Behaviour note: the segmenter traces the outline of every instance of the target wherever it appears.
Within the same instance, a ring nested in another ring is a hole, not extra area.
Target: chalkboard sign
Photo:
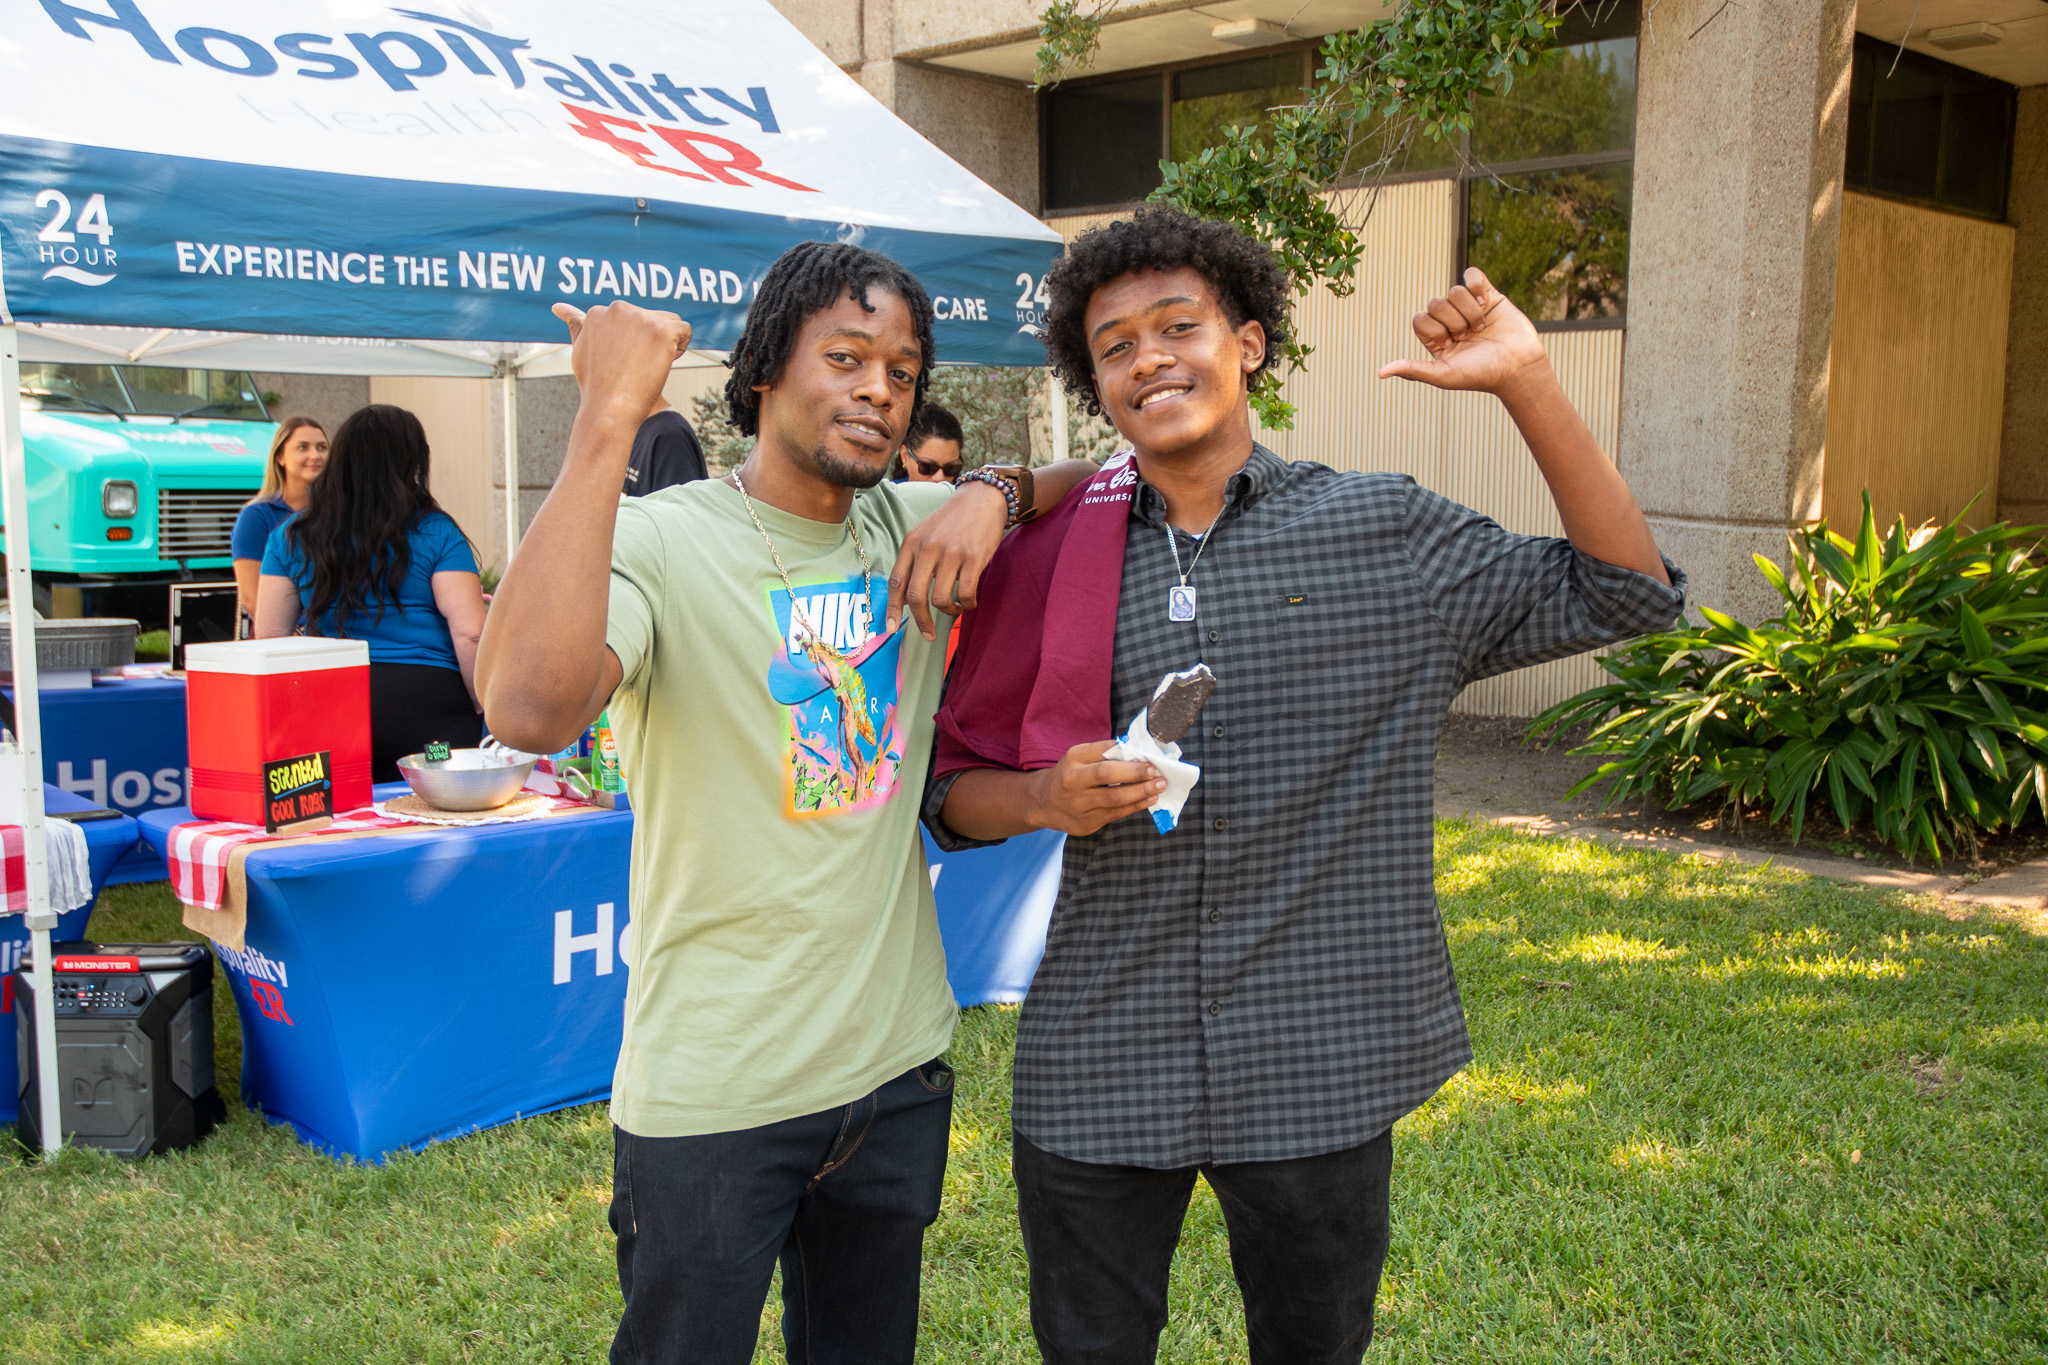
[[[303,832],[321,828],[333,822],[332,774],[329,750],[265,763],[263,773],[267,832],[274,834]]]

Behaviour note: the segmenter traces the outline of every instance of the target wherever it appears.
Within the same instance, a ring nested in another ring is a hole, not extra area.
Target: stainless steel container
[[[122,618],[86,618],[63,620],[38,620],[34,622],[38,669],[49,670],[117,669],[133,663],[138,621]],[[0,673],[12,674],[11,614],[0,612]]]
[[[415,793],[436,809],[454,812],[486,811],[509,802],[520,792],[536,761],[531,756],[512,762],[499,752],[469,748],[452,750],[448,760],[430,762],[421,754],[411,754],[396,761],[402,776]]]

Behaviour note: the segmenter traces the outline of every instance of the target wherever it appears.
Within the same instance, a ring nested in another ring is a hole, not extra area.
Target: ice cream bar
[[[1216,688],[1215,676],[1206,664],[1199,663],[1190,668],[1165,675],[1155,690],[1147,711],[1147,729],[1153,738],[1162,745],[1177,743],[1188,731]]]

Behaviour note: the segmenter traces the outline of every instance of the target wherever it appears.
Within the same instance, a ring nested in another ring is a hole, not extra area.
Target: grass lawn
[[[1443,909],[1478,1060],[1396,1130],[1394,1234],[1371,1361],[2027,1361],[2048,1357],[2048,938],[1992,917],[1952,920],[1892,896],[1800,877],[1445,823],[1437,835]],[[601,1360],[616,1308],[607,1228],[610,1134],[602,1107],[586,1107],[473,1136],[376,1167],[336,1165],[242,1110],[198,1150],[131,1165],[75,1151],[52,1165],[0,1160],[0,1358],[12,1362]],[[1015,1011],[968,1012],[951,1054],[961,1077],[945,1211],[928,1242],[922,1361],[1034,1361],[1007,1161],[1008,1067]],[[1219,1209],[1199,1188],[1177,1260],[1164,1362],[1244,1361],[1244,1340]],[[162,885],[111,890],[93,924],[101,937],[185,938]],[[224,1080],[236,1073],[232,1010],[222,1016]],[[758,1360],[781,1359],[771,1309]]]

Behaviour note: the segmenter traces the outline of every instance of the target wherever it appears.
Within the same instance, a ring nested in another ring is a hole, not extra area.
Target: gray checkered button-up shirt
[[[1219,687],[1181,747],[1203,771],[1173,834],[1138,816],[1069,842],[1046,950],[1020,1017],[1012,1123],[1035,1146],[1072,1159],[1158,1168],[1305,1157],[1365,1143],[1425,1100],[1472,1056],[1433,886],[1433,763],[1443,716],[1468,682],[1667,627],[1683,606],[1683,589],[1584,556],[1563,539],[1521,536],[1396,474],[1341,473],[1314,463],[1288,463],[1260,446],[1228,486],[1225,512],[1190,582],[1200,593],[1196,622],[1168,620],[1168,589],[1177,582],[1161,494],[1142,482],[1134,499],[1116,628],[1111,712],[1119,729],[1145,704],[1163,673],[1207,661]],[[943,848],[974,847],[938,819],[950,782],[932,783],[925,818]],[[1183,566],[1200,541],[1178,532]]]

